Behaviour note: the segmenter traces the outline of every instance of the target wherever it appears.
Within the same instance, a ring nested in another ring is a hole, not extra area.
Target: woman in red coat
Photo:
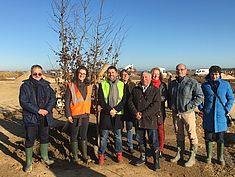
[[[158,132],[159,145],[160,149],[160,157],[163,157],[164,143],[164,123],[166,115],[165,108],[165,103],[167,99],[167,87],[165,83],[161,80],[163,79],[162,74],[160,70],[160,68],[154,68],[151,70],[152,78],[152,83],[155,87],[160,89],[161,99],[161,108],[162,116],[158,118],[157,128]]]

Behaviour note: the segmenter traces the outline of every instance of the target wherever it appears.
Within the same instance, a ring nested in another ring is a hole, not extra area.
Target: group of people
[[[163,82],[162,74],[159,68],[154,68],[150,71],[142,71],[140,78],[140,82],[136,84],[130,80],[130,73],[126,70],[122,70],[119,75],[117,67],[111,66],[107,69],[107,76],[105,80],[100,83],[98,90],[98,103],[101,107],[99,127],[100,136],[100,140],[98,152],[98,165],[104,165],[106,155],[105,155],[108,142],[109,132],[112,131],[114,135],[115,152],[117,162],[123,162],[122,153],[123,149],[122,138],[124,124],[126,128],[128,152],[134,154],[133,139],[133,128],[135,128],[136,138],[141,157],[135,162],[136,167],[145,164],[147,159],[146,154],[147,142],[149,143],[154,161],[153,168],[156,171],[160,169],[160,165],[159,158],[164,157],[164,123],[166,116],[165,106],[167,101],[168,108],[172,110],[173,123],[176,135],[177,151],[176,156],[169,161],[176,162],[183,160],[185,148],[185,128],[190,142],[190,154],[189,158],[185,164],[185,167],[190,167],[194,165],[198,146],[198,140],[196,132],[196,121],[194,109],[198,107],[203,114],[203,126],[205,133],[205,141],[207,156],[206,163],[211,163],[212,153],[212,142],[217,141],[217,157],[218,161],[221,165],[225,165],[225,161],[223,157],[224,145],[224,135],[227,129],[227,115],[232,107],[234,99],[233,92],[229,83],[221,78],[221,68],[218,66],[211,66],[206,77],[206,82],[201,85],[195,80],[187,76],[187,69],[184,63],[176,65],[176,78],[167,84]],[[55,161],[48,159],[48,144],[49,130],[52,120],[52,110],[56,103],[55,94],[47,81],[42,78],[42,67],[34,64],[31,68],[31,74],[28,80],[25,80],[20,89],[19,101],[23,111],[23,120],[25,125],[26,135],[25,145],[26,161],[24,171],[29,172],[32,170],[32,157],[34,141],[38,136],[40,139],[40,151],[42,162],[50,166]],[[78,152],[78,146],[80,146],[82,160],[88,164],[91,160],[87,153],[87,134],[89,122],[89,116],[92,104],[92,87],[88,80],[88,71],[85,66],[81,66],[75,71],[73,80],[68,85],[65,94],[65,115],[70,125],[71,130],[70,141],[73,162],[79,163]],[[146,139],[146,132],[148,136]]]

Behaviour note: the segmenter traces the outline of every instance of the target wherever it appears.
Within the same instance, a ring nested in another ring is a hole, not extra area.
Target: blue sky
[[[122,67],[129,64],[132,64],[139,69],[148,69],[157,66],[165,67],[167,69],[174,69],[178,63],[185,63],[188,68],[195,68],[208,67],[215,64],[225,67],[235,67],[235,0],[106,0],[104,8],[107,14],[112,13],[114,21],[119,21],[125,18],[125,25],[128,30],[121,52],[120,61],[118,65]],[[53,67],[58,67],[56,63],[57,58],[51,50],[50,45],[54,48],[59,47],[58,35],[51,29],[52,25],[50,15],[52,14],[51,5],[51,0],[11,0],[5,1],[1,0],[0,13],[0,61],[0,70],[28,70],[32,64],[40,64],[46,69]],[[92,0],[93,3],[99,0]]]

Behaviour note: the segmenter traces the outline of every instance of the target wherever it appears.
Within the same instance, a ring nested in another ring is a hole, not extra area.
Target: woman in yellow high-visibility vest
[[[72,82],[68,83],[68,86],[66,90],[65,97],[65,113],[69,123],[70,123],[71,132],[70,139],[71,149],[73,156],[73,162],[78,163],[79,163],[78,154],[77,156],[78,148],[78,144],[80,144],[80,147],[82,156],[82,160],[86,163],[90,162],[90,158],[87,154],[87,134],[89,122],[89,117],[91,106],[91,100],[92,88],[88,81],[87,77],[88,75],[88,71],[86,67],[85,66],[81,66],[76,70],[74,74],[74,78]]]

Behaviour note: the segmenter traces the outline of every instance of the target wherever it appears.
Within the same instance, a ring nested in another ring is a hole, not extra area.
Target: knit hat
[[[209,69],[209,73],[212,74],[213,73],[217,73],[221,74],[221,67],[214,65],[215,66],[211,66]]]

